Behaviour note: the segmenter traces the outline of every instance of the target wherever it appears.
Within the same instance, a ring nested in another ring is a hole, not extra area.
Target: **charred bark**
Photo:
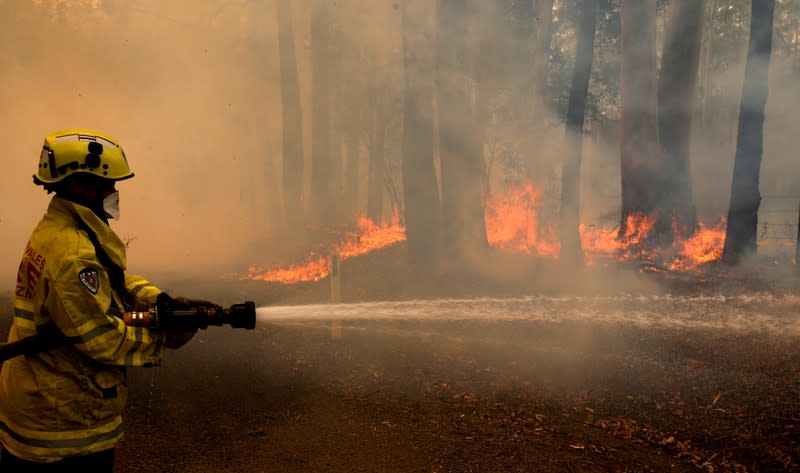
[[[772,47],[773,25],[775,0],[752,0],[750,34],[738,125],[737,144],[734,165],[725,242],[723,252],[723,261],[729,264],[739,263],[745,256],[756,253],[758,214],[761,198],[759,189],[760,169],[763,152],[763,136],[764,114],[768,93],[768,70]]]
[[[561,257],[563,262],[571,266],[583,265],[583,252],[581,246],[579,229],[580,199],[580,170],[582,154],[583,129],[585,117],[585,110],[594,52],[594,40],[596,25],[596,0],[585,0],[580,7],[580,15],[577,32],[577,40],[576,61],[568,103],[566,122],[566,130],[567,148],[563,162],[560,223]]]
[[[442,188],[443,233],[452,257],[460,261],[468,254],[488,248],[481,194],[482,155],[476,134],[470,92],[467,5],[465,0],[437,0],[438,31],[436,51],[438,60],[436,77],[439,111],[439,134]]]
[[[656,0],[626,0],[622,6],[622,35],[621,99],[622,107],[620,124],[621,154],[621,184],[622,204],[619,236],[626,235],[628,218],[637,215],[649,215],[657,210],[661,186],[659,177],[660,165],[656,111],[657,90],[656,79]]]
[[[302,116],[297,68],[297,62],[293,31],[291,12],[291,0],[278,0],[276,4],[277,8],[278,40],[279,48],[282,109],[283,188],[284,214],[290,231],[296,231],[304,224],[303,190],[304,186],[304,152],[302,132]]]
[[[659,204],[664,210],[658,214],[661,222],[655,226],[665,241],[669,241],[673,236],[672,231],[675,227],[685,235],[693,233],[697,224],[693,201],[690,160],[690,140],[699,62],[705,6],[703,0],[671,0],[669,7],[669,16],[658,85],[658,113],[659,135],[663,162],[664,200]]]
[[[402,176],[406,232],[410,265],[424,274],[435,268],[440,248],[441,226],[441,208],[434,162],[434,113],[433,104],[434,56],[428,52],[433,50],[432,37],[433,27],[426,23],[433,15],[422,6],[427,4],[426,0],[412,0],[401,4],[403,51],[405,80],[402,149]]]

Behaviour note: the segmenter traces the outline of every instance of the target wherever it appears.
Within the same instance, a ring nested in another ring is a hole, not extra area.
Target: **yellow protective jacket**
[[[122,412],[127,399],[125,366],[152,366],[160,364],[164,355],[165,340],[161,332],[140,327],[128,327],[122,322],[123,298],[139,309],[154,304],[159,290],[141,277],[123,274],[126,263],[125,246],[107,224],[88,208],[56,196],[51,201],[47,211],[29,239],[19,268],[14,303],[14,317],[8,338],[10,342],[47,330],[56,330],[65,337],[65,342],[51,349],[10,359],[4,362],[0,374],[0,441],[7,450],[18,457],[32,461],[47,462],[113,448],[122,438]]]

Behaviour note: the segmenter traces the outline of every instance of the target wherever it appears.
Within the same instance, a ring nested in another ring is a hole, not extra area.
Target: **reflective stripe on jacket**
[[[90,209],[56,196],[51,201],[47,211],[29,239],[18,272],[14,304],[14,318],[8,338],[10,342],[47,330],[60,332],[66,341],[52,349],[10,359],[4,362],[0,374],[0,442],[14,455],[31,461],[48,462],[76,455],[97,452],[114,447],[122,437],[122,414],[127,398],[125,366],[151,366],[160,364],[164,355],[164,338],[162,333],[141,327],[128,327],[122,322],[123,299],[139,308],[154,304],[158,289],[139,276],[125,275],[123,288],[113,287],[109,269],[103,263],[117,265],[116,274],[122,274],[126,265],[125,246],[107,224],[98,218]],[[99,257],[89,232],[93,232],[106,257]]]

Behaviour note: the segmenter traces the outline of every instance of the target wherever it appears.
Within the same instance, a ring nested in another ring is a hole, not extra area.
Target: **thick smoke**
[[[263,11],[256,15],[236,7],[217,9],[218,2],[138,2],[79,2],[59,2],[56,8],[49,2],[5,2],[0,5],[3,20],[2,101],[5,109],[2,142],[6,142],[0,215],[5,288],[10,286],[15,266],[28,235],[45,210],[49,196],[30,182],[45,133],[78,126],[98,129],[120,140],[137,177],[120,184],[122,217],[111,225],[129,245],[129,265],[131,270],[158,270],[184,274],[206,268],[218,274],[251,256],[242,253],[267,236],[277,222],[276,209],[279,197],[280,108],[272,14]],[[261,257],[275,250],[263,247]]]
[[[5,288],[12,287],[15,267],[29,233],[44,211],[49,197],[30,182],[43,138],[47,132],[74,127],[97,128],[117,138],[124,146],[137,178],[120,184],[122,219],[111,225],[129,245],[130,270],[187,276],[200,273],[215,276],[279,260],[286,253],[277,236],[285,229],[281,205],[281,109],[275,4],[270,2],[70,0],[0,1],[0,101],[3,105],[4,172],[0,195],[0,253]],[[354,1],[336,2],[332,20],[347,49],[339,66],[361,81],[377,81],[387,110],[386,151],[388,177],[399,190],[402,84],[401,17],[399,3]],[[731,66],[710,78],[717,95],[717,109],[710,110],[717,129],[730,131],[710,138],[695,133],[692,158],[695,200],[702,220],[712,224],[727,211],[746,38],[746,24],[737,26],[738,42],[728,44]],[[797,122],[796,66],[777,50],[772,62],[762,179],[765,209],[775,204],[769,197],[800,194],[796,161],[791,152],[800,146],[792,125]],[[619,146],[613,112],[605,124],[592,124],[593,137],[584,140],[581,203],[586,224],[613,225],[619,211]],[[538,133],[526,166],[543,190],[544,216],[557,217],[563,133],[560,110],[551,108],[536,109],[537,120],[551,128]],[[306,153],[306,199],[310,183],[310,1],[292,1]],[[488,104],[498,120],[490,126],[486,137],[516,147],[531,137],[503,120],[504,107],[519,101],[507,91]],[[570,58],[574,53],[574,35],[566,6],[555,1],[553,54]],[[491,181],[495,192],[502,192],[507,173],[514,172],[513,159],[522,155],[513,149],[498,148]],[[499,37],[491,28],[508,28],[502,22],[473,15],[471,31]],[[597,46],[594,73],[616,61],[613,48]],[[492,59],[510,62],[495,65],[498,76],[517,69],[519,56],[503,53]],[[348,93],[348,108],[364,107],[365,96]],[[796,223],[796,216],[783,213],[762,220]],[[360,208],[366,210],[364,185],[358,188]],[[603,93],[602,86],[593,79],[589,94]],[[547,94],[558,88],[552,71]],[[378,62],[380,71],[360,69]],[[797,206],[795,200],[782,203],[781,208]],[[361,177],[367,153],[362,149]]]

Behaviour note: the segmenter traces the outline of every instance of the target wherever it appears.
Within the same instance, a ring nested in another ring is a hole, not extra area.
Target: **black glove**
[[[176,349],[189,342],[197,331],[197,328],[186,330],[176,330],[169,327],[170,323],[166,320],[158,322],[166,326],[159,327],[165,332],[165,337],[166,347],[172,349]],[[160,314],[168,314],[177,309],[190,309],[193,307],[179,298],[174,298],[165,292],[157,294],[156,304],[157,310]]]
[[[183,309],[189,309],[202,306],[216,308],[222,308],[219,305],[209,301],[197,299],[193,299],[181,296],[172,297],[167,292],[162,292],[157,295],[156,304],[158,308],[166,310]]]
[[[181,306],[183,306],[179,308],[190,308],[202,306],[216,308],[220,308],[221,306],[212,302],[206,300],[196,299],[189,298],[181,296],[177,296],[172,299]]]

